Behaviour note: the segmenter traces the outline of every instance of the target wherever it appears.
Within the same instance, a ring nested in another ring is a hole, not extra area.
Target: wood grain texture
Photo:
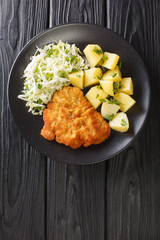
[[[160,19],[159,15],[160,9],[160,0],[121,0],[52,0],[48,1],[38,0],[14,0],[10,2],[2,0],[0,20],[0,93],[1,97],[0,108],[0,240],[37,240],[51,239],[58,240],[138,240],[155,240],[160,239],[160,160],[160,110],[159,106],[160,100],[160,70],[159,66],[160,54]],[[7,81],[10,68],[16,56],[23,46],[35,35],[49,26],[54,26],[70,22],[87,22],[105,26],[115,31],[125,38],[139,53],[146,65],[151,79],[152,95],[151,109],[145,127],[134,143],[119,155],[104,163],[87,166],[77,166],[65,165],[44,157],[29,146],[20,134],[9,112],[7,100]]]
[[[61,239],[90,240],[104,239],[105,235],[105,216],[104,212],[105,206],[105,163],[98,164],[91,166],[72,166],[59,163],[49,159],[48,161],[47,182],[47,239],[53,239],[57,240]],[[63,0],[59,1],[51,1],[50,8],[50,27],[69,22],[87,22],[104,25],[104,1],[78,1],[68,0],[70,1]]]
[[[0,60],[1,64],[0,79],[0,93],[1,97],[0,108],[0,130],[1,134],[0,135],[0,239],[9,240],[45,239],[45,175],[46,163],[44,158],[31,147],[27,144],[20,134],[12,119],[8,106],[7,99],[7,84],[9,71],[16,56],[27,41],[36,34],[46,28],[48,24],[48,11],[47,4],[43,1],[22,1],[16,0],[14,1],[2,1],[0,19],[1,24],[0,33]]]
[[[159,42],[159,15],[160,5],[159,1],[149,1],[145,0],[127,1],[125,0],[121,1],[116,0],[112,1],[107,1],[107,5],[106,12],[110,17],[107,18],[107,26],[120,34],[130,42],[139,53],[144,61],[149,72],[152,90],[151,109],[145,127],[136,140],[128,149],[107,163],[107,230],[106,239],[139,239],[143,240],[156,239],[160,239],[160,231],[159,227],[160,223],[159,213],[160,205],[159,203],[160,191],[159,187],[160,177],[159,173],[160,167],[160,139],[159,135],[160,131],[159,123],[160,115],[159,106],[160,98],[158,92],[160,88],[160,83],[158,79],[160,78],[160,73],[158,65],[158,61],[160,53]]]

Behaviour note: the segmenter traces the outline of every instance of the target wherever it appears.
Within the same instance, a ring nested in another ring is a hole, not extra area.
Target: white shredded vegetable
[[[84,58],[80,55],[81,53],[79,49],[73,43],[72,45],[65,43],[60,40],[58,43],[54,43],[44,46],[44,48],[38,48],[37,46],[37,50],[31,58],[30,62],[25,69],[23,77],[24,79],[24,87],[22,91],[22,94],[17,97],[25,101],[26,101],[26,106],[30,108],[28,111],[35,115],[42,115],[43,111],[47,104],[52,98],[54,93],[58,90],[62,89],[62,87],[67,86],[71,83],[67,78],[68,74],[78,71],[88,69],[89,67]]]

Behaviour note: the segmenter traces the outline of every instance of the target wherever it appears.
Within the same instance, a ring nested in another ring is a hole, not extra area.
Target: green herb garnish
[[[25,85],[25,86],[28,91],[29,89],[28,84]]]
[[[42,87],[42,85],[40,84],[38,84],[38,89],[41,89]]]
[[[126,120],[125,119],[121,119],[121,124],[122,126],[126,126],[127,124]]]
[[[102,79],[102,75],[97,76],[98,79],[101,80]]]
[[[113,92],[116,93],[117,93],[119,89],[118,86],[119,86],[118,82],[114,82],[113,85]]]
[[[97,94],[96,98],[100,97],[99,96],[99,94]]]
[[[102,50],[101,50],[96,47],[94,47],[93,51],[97,53],[99,55],[103,53]]]
[[[76,57],[74,54],[71,58],[70,62],[71,64],[75,61]]]
[[[39,98],[37,102],[39,103],[37,104],[39,104],[43,103],[42,102],[41,98],[40,100]]]
[[[76,77],[81,78],[81,75],[79,74],[77,75],[76,76]]]
[[[111,98],[108,100],[109,105],[110,104],[115,104],[120,105],[120,102],[118,100]]]
[[[112,121],[112,120],[114,116],[114,114],[108,115],[110,114],[108,114],[104,116],[104,118],[110,121]]]
[[[38,110],[42,110],[42,107],[34,107],[34,109]]]
[[[100,85],[101,84],[97,85],[97,88],[101,89],[103,87]]]
[[[100,62],[100,64],[104,64],[105,61],[108,60],[108,56],[104,55]]]
[[[49,58],[52,54],[53,56],[53,49],[52,48],[47,51],[47,55]]]
[[[118,66],[120,70],[122,66],[122,61],[119,61]]]
[[[119,84],[119,88],[120,90],[123,86],[123,83],[122,85],[120,80]]]
[[[72,73],[77,72],[79,70],[76,68],[72,68],[71,74]]]
[[[60,74],[61,79],[62,78],[66,78],[66,76],[67,76],[65,71],[62,71]]]
[[[113,72],[112,77],[113,78],[118,74]]]
[[[104,99],[99,99],[101,103],[102,102],[108,102]]]

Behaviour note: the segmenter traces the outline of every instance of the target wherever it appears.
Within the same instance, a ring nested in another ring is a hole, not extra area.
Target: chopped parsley
[[[97,53],[99,55],[103,53],[102,50],[101,50],[96,47],[94,47],[93,51]]]
[[[41,104],[43,101],[40,99],[38,99],[37,103],[38,101],[38,104]]]
[[[102,64],[104,64],[105,61],[108,60],[108,56],[104,55],[100,62]]]
[[[123,85],[120,80],[119,84],[119,88],[120,90],[123,86]]]
[[[97,88],[101,89],[103,87],[100,85],[101,84],[97,85]]]
[[[107,102],[106,99],[99,99],[101,103],[102,102]]]
[[[76,68],[72,68],[71,74],[72,73],[77,72],[79,70]]]
[[[122,61],[119,61],[118,66],[120,70],[122,66]]]
[[[121,119],[121,124],[122,126],[126,126],[127,124],[126,120],[125,119]]]
[[[112,77],[113,78],[118,74],[113,72]]]
[[[40,84],[38,84],[38,89],[41,89],[42,87],[42,85]]]
[[[119,88],[119,83],[118,82],[114,82],[113,85],[113,92],[116,93],[117,93],[119,89],[118,86]]]
[[[71,64],[75,61],[76,57],[74,54],[71,58],[70,62]]]
[[[101,80],[102,79],[102,75],[97,76],[98,79]]]
[[[66,76],[67,76],[65,71],[62,71],[60,74],[61,79],[62,78],[66,78]]]
[[[109,105],[110,104],[115,104],[120,105],[120,102],[118,100],[111,98],[108,100]]]
[[[110,114],[108,114],[104,116],[104,119],[111,121],[112,121],[112,120],[114,116],[114,114],[108,115]]]
[[[76,77],[81,78],[81,75],[79,74],[77,74]]]
[[[99,94],[97,94],[96,98],[100,97],[99,96]]]

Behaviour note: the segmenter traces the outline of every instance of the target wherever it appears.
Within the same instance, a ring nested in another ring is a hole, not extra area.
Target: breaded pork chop
[[[79,148],[82,144],[85,148],[93,144],[98,144],[102,142],[107,139],[110,134],[110,127],[108,123],[104,120],[101,114],[94,110],[92,106],[84,96],[82,91],[77,87],[64,87],[63,89],[55,93],[50,103],[48,104],[46,109],[44,109],[43,114],[44,126],[41,131],[41,135],[45,138],[52,141],[55,137],[56,142],[62,143],[74,149]]]

